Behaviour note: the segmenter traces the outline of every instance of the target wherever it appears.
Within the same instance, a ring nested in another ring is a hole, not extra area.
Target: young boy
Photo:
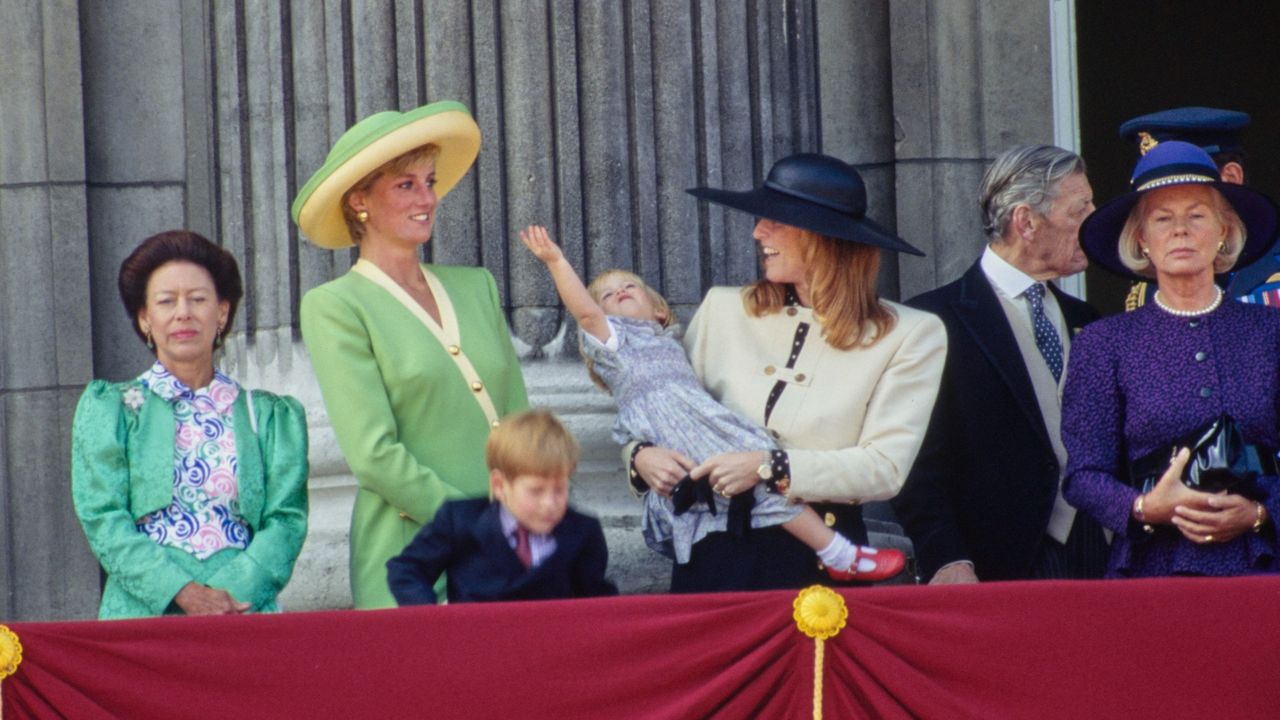
[[[600,522],[567,507],[569,479],[577,464],[580,447],[569,432],[548,410],[535,409],[506,417],[491,433],[486,446],[486,462],[490,470],[492,500],[478,499],[447,501],[402,552],[387,562],[389,588],[399,605],[434,604],[438,599],[432,587],[442,572],[447,574],[447,594],[449,602],[496,601],[617,595],[617,588],[604,577],[608,553]]]

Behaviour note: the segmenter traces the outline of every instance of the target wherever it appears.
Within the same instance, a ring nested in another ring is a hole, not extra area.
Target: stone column
[[[869,217],[891,230],[896,226],[895,158],[891,51],[889,41],[889,0],[827,0],[817,4],[818,85],[820,104],[821,146],[824,153],[838,157],[857,166],[867,186]],[[892,299],[899,299],[899,267],[913,260],[895,253],[882,253],[881,294]],[[916,243],[914,238],[904,237],[909,242]]]
[[[83,118],[79,88],[81,84],[80,29],[76,2],[69,0],[0,3],[0,137],[0,304],[0,619],[34,620],[92,616],[97,609],[99,572],[75,515],[70,494],[70,428],[77,398],[91,375],[91,328]]]
[[[902,260],[901,297],[908,298],[957,278],[978,258],[985,241],[976,204],[978,182],[993,156],[1016,144],[1053,142],[1049,3],[1014,0],[956,0],[952,2],[895,2],[889,3],[893,77],[893,102],[897,141],[896,166],[898,231],[930,256]]]

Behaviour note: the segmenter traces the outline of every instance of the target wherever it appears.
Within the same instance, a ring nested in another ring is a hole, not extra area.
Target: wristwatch
[[[761,481],[767,482],[771,480],[773,476],[772,464],[768,459],[757,467],[757,474]]]
[[[757,468],[757,474],[761,481],[765,483],[769,492],[776,494],[785,495],[789,492],[790,484],[790,478],[786,476],[774,478],[772,462],[766,461]]]

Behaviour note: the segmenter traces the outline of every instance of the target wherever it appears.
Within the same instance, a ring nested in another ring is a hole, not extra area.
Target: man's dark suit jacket
[[[947,358],[939,394],[921,450],[902,490],[891,504],[915,547],[921,578],[927,582],[940,567],[956,560],[972,560],[980,580],[1028,579],[1052,511],[1058,487],[1059,467],[1019,347],[996,293],[977,262],[960,279],[910,300],[907,304],[940,316],[948,332]],[[1062,293],[1050,283],[1071,335],[1099,316],[1088,304]]]
[[[388,583],[398,605],[433,604],[438,600],[432,587],[442,572],[447,572],[447,593],[449,602],[498,601],[617,595],[617,588],[604,577],[608,553],[602,529],[598,520],[570,509],[552,532],[556,545],[555,552],[532,570],[524,567],[502,531],[498,504],[482,498],[444,502],[432,521],[422,528],[402,553],[388,561]]]

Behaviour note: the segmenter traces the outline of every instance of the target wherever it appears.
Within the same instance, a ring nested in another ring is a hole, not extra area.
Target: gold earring
[[[356,213],[356,219],[361,223],[366,223],[369,218],[369,214],[367,210],[361,210]]]
[[[1225,240],[1219,242],[1218,249],[1218,254],[1226,254],[1227,248]]]
[[[1141,247],[1140,251],[1143,256],[1149,258],[1150,254],[1149,249],[1145,247]]]

